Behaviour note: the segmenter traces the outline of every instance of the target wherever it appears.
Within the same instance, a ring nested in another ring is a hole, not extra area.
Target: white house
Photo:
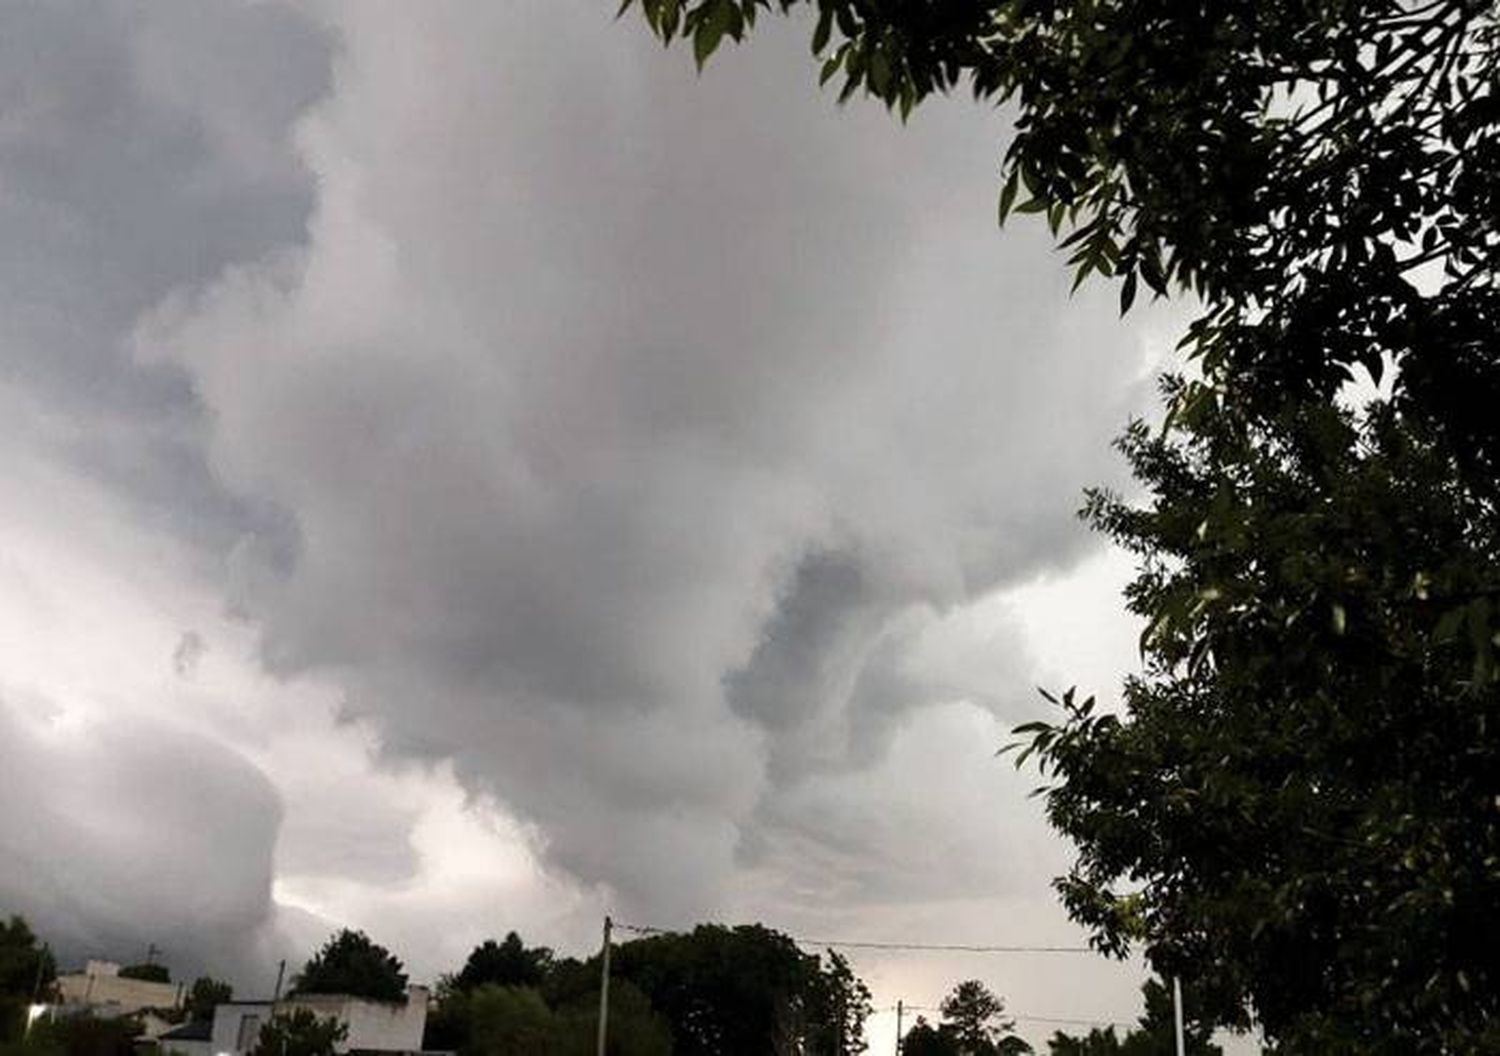
[[[181,1006],[184,988],[181,984],[161,983],[120,976],[120,964],[101,960],[89,960],[83,971],[60,974],[55,983],[60,1005],[94,1009],[114,1015],[132,1014],[145,1009],[174,1009]]]
[[[161,1056],[212,1056],[211,1038],[212,1034],[212,1022],[207,1020],[189,1020],[189,1021],[157,1035],[156,1039]]]
[[[429,1000],[427,987],[409,987],[406,1001],[390,1002],[336,994],[303,994],[281,1000],[274,1005],[269,1001],[231,1001],[216,1006],[208,1048],[209,1056],[241,1056],[254,1048],[261,1028],[274,1014],[286,1014],[303,1008],[321,1017],[335,1019],[347,1028],[346,1037],[336,1045],[336,1052],[421,1053]],[[196,1052],[184,1052],[182,1056],[201,1056]]]

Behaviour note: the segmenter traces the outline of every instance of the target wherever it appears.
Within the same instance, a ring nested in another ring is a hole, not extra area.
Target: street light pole
[[[1180,978],[1173,976],[1173,995],[1175,1028],[1176,1050],[1177,1056],[1185,1056],[1184,1022]]]

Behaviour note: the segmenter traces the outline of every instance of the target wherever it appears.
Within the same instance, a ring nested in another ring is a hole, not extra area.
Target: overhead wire
[[[1092,948],[1085,946],[1037,945],[998,945],[906,942],[814,938],[786,936],[799,946],[826,948],[859,949],[900,952],[936,952],[990,954],[1025,954],[1096,953]],[[646,925],[634,925],[615,921],[614,928],[642,935],[680,934],[677,930]]]
[[[794,944],[805,947],[856,949],[891,952],[927,952],[981,954],[1058,954],[1097,953],[1092,948],[1085,946],[1033,945],[998,945],[819,939],[787,935]],[[1133,1022],[1118,1020],[1040,1016],[1008,1012],[1008,1016],[1018,1021],[1069,1026],[1132,1028]],[[612,920],[613,928],[643,936],[683,934],[680,930],[648,925],[631,924]],[[902,1010],[912,1012],[941,1012],[940,1008],[902,1003]],[[871,1011],[882,1013],[893,1013],[898,1009],[894,1005]]]

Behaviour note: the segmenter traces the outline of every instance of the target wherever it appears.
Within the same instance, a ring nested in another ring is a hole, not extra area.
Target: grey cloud
[[[309,20],[282,4],[172,3],[8,4],[0,14],[0,129],[0,312],[5,384],[25,391],[40,409],[46,426],[33,437],[136,503],[139,514],[192,540],[221,544],[259,514],[226,496],[209,474],[201,458],[199,406],[183,371],[134,361],[128,337],[136,316],[176,287],[211,280],[223,266],[298,239],[312,199],[310,181],[290,145],[290,122],[327,83],[327,44]]]
[[[80,730],[59,727],[0,699],[0,823],[0,906],[26,915],[67,961],[103,954],[132,959],[150,942],[166,949],[180,974],[204,969],[242,978],[256,969],[252,952],[275,933],[270,896],[272,856],[281,814],[279,798],[263,775],[240,755],[204,737],[141,719],[110,721]]]
[[[190,677],[195,670],[199,661],[206,650],[206,646],[201,635],[192,629],[182,633],[172,655],[172,668],[179,677]]]
[[[342,46],[332,93],[308,117],[301,140],[322,192],[306,254],[268,269],[244,268],[211,293],[172,304],[141,332],[142,350],[185,368],[215,416],[211,463],[231,486],[291,511],[302,545],[288,575],[262,578],[246,609],[264,621],[266,658],[281,671],[331,671],[349,685],[351,710],[379,718],[389,751],[454,755],[463,773],[542,825],[553,861],[635,903],[712,905],[756,826],[778,823],[777,799],[825,768],[870,767],[913,709],[950,692],[907,670],[910,641],[949,608],[1082,552],[1071,518],[1081,485],[1110,474],[1106,442],[1138,397],[1135,360],[1102,299],[1066,305],[1061,271],[1039,266],[1044,238],[1033,228],[1002,242],[989,227],[996,122],[970,107],[939,102],[905,130],[867,107],[840,113],[814,95],[801,41],[774,24],[756,48],[728,55],[702,78],[602,12],[545,5],[381,7],[329,6]]]
[[[293,121],[328,84],[329,44],[315,22],[285,4],[171,2],[19,4],[0,9],[0,379],[8,426],[0,460],[47,459],[108,488],[131,523],[123,532],[152,532],[202,548],[209,562],[249,530],[285,549],[285,522],[262,504],[229,495],[212,476],[204,459],[202,407],[181,369],[136,361],[130,336],[138,315],[174,289],[212,281],[223,266],[298,240],[313,199],[311,181],[293,149]],[[264,778],[231,749],[132,716],[130,701],[119,702],[119,717],[68,742],[29,733],[0,703],[0,771],[7,775],[0,797],[0,906],[23,911],[69,956],[137,956],[148,940],[164,947],[181,972],[200,966],[235,975],[256,971],[281,940],[269,883],[280,805]],[[187,674],[202,651],[189,631],[170,662]],[[77,538],[69,524],[52,526],[61,540]]]
[[[316,21],[280,5],[110,7],[94,26],[73,8],[10,13],[13,80],[0,140],[8,250],[0,250],[13,384],[72,423],[67,452],[218,561],[230,608],[262,629],[262,661],[281,676],[317,673],[344,686],[349,714],[374,719],[390,755],[452,758],[461,776],[537,825],[548,861],[652,918],[716,913],[747,869],[791,899],[820,884],[878,901],[1009,884],[1015,875],[979,865],[937,885],[898,859],[904,844],[884,816],[955,847],[997,839],[978,794],[934,803],[909,768],[945,764],[910,747],[928,734],[972,777],[993,746],[951,735],[1007,711],[1019,640],[996,635],[997,661],[940,653],[954,609],[1084,552],[1072,515],[1081,485],[1115,475],[1106,441],[1141,398],[1134,351],[1106,299],[1086,292],[1072,303],[1040,230],[992,231],[997,115],[939,100],[902,128],[879,110],[817,96],[803,36],[772,19],[754,48],[726,53],[701,78],[604,6],[319,3]],[[367,828],[289,820],[284,845],[300,867],[399,885],[410,872],[409,849],[388,844],[397,807]]]

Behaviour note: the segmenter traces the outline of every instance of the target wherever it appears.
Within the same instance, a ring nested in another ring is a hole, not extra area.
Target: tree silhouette
[[[292,992],[342,994],[386,1001],[405,1000],[407,977],[400,961],[383,947],[373,942],[363,932],[344,929],[332,937],[305,965],[294,981]]]

